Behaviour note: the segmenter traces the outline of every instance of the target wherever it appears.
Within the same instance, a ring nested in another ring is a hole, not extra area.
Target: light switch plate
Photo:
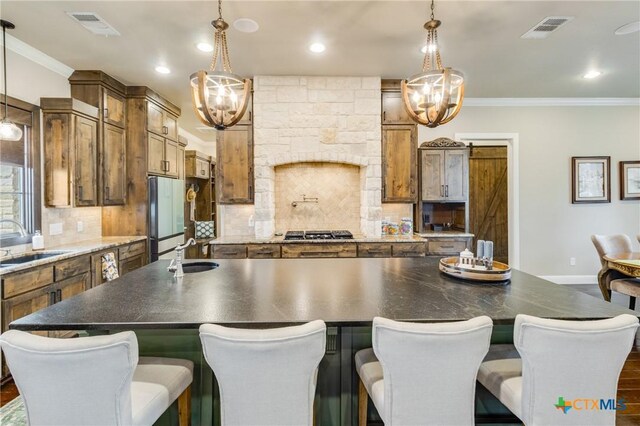
[[[84,226],[83,227],[83,222],[81,221],[77,221],[77,232],[83,232]]]
[[[63,223],[53,223],[49,225],[49,235],[53,236],[54,235],[58,235],[62,234],[63,230]]]

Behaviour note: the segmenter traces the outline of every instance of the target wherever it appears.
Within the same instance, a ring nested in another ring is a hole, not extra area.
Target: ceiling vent
[[[543,39],[549,37],[549,35],[568,22],[575,18],[571,16],[551,16],[545,18],[520,37],[526,39]]]
[[[96,35],[109,36],[120,36],[120,33],[98,15],[92,12],[67,12],[68,15],[77,22],[81,24],[85,28]]]

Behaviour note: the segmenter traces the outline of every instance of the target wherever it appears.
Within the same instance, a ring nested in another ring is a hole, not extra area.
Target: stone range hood
[[[381,236],[381,126],[380,119],[381,103],[380,77],[335,77],[257,76],[254,80],[254,171],[255,181],[254,230],[256,238],[270,238],[276,233],[287,229],[276,229],[276,173],[279,166],[302,163],[327,164],[343,164],[348,168],[359,167],[359,229],[350,229],[369,237]],[[345,223],[351,223],[352,217],[345,217]]]

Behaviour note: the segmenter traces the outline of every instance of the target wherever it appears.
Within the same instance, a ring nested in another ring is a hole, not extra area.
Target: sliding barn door
[[[477,240],[489,240],[494,241],[494,259],[501,262],[508,263],[508,183],[507,160],[507,147],[497,146],[489,146],[477,147],[473,146],[470,151],[469,172],[469,182],[470,186],[469,195],[470,230],[475,236],[473,248]]]

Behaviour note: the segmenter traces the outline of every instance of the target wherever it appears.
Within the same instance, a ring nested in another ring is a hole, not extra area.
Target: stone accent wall
[[[275,199],[275,166],[301,162],[323,162],[351,164],[360,167],[360,233],[369,236],[379,236],[381,231],[381,134],[380,125],[381,97],[379,77],[310,77],[288,76],[257,76],[254,80],[254,114],[255,236],[259,238],[270,238],[275,231],[276,204]]]

